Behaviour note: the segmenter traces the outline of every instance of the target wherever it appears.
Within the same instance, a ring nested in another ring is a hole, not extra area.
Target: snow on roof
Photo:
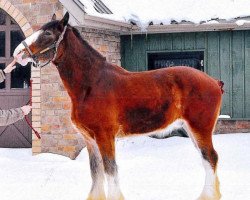
[[[111,19],[113,20],[134,23],[144,29],[150,25],[167,25],[175,23],[189,22],[197,24],[206,23],[215,23],[221,20],[232,21],[237,22],[237,19],[241,20],[236,24],[241,25],[245,23],[250,22],[250,20],[242,20],[242,19],[250,16],[250,0],[181,0],[148,0],[144,1],[138,0],[102,0],[103,3],[110,9],[113,14],[104,14],[98,13],[94,6],[93,0],[80,0],[85,7],[85,12],[90,15]]]

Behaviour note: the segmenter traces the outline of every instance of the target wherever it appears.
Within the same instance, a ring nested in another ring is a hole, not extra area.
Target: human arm
[[[14,123],[24,118],[24,116],[28,114],[31,110],[31,106],[24,106],[20,108],[16,108],[7,110],[0,110],[0,126],[6,126]]]
[[[10,73],[12,70],[16,68],[15,64],[16,62],[16,58],[14,58],[14,59],[4,70],[0,70],[0,83],[4,81],[5,79],[5,75],[6,73]]]
[[[0,69],[0,83],[2,83],[5,79],[5,75],[4,71]]]

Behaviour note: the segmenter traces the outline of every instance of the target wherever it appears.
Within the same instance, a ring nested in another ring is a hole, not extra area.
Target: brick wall
[[[218,120],[215,131],[216,134],[234,133],[249,133],[250,131],[250,121],[248,120]]]
[[[57,70],[55,66],[51,66],[49,67],[44,67],[41,71],[41,130],[42,138],[41,151],[55,153],[67,156],[73,159],[77,156],[80,151],[84,146],[84,143],[82,138],[72,126],[70,118],[70,112],[71,106],[70,99],[66,91],[65,91]]]
[[[106,57],[107,61],[118,65],[121,65],[120,44],[120,37],[118,33],[111,32],[106,30],[101,30],[86,28],[78,28],[78,29],[81,33],[84,39],[87,41],[97,50],[104,56]]]
[[[30,24],[33,29],[34,30],[38,29],[40,26],[49,21],[54,13],[61,17],[62,15],[63,6],[61,4],[58,0],[6,0],[2,0],[10,3],[17,8]],[[20,22],[19,25],[21,25]]]

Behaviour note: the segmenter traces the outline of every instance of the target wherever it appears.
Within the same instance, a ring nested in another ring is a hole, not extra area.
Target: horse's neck
[[[81,40],[74,34],[72,30],[68,30],[65,34],[65,38],[63,42],[61,51],[63,51],[61,57],[53,62],[57,65],[60,76],[71,98],[78,98],[79,96],[83,97],[85,92],[87,92],[89,87],[93,84],[98,77],[106,62],[104,57],[103,57],[97,52],[89,45]]]

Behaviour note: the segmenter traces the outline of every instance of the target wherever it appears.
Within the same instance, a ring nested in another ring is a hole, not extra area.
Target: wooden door
[[[23,67],[19,65],[15,65],[18,67],[10,73],[12,74],[7,74],[6,79],[3,83],[0,84],[0,109],[7,109],[20,107],[24,105],[28,102],[30,97],[29,88],[30,84],[29,82],[31,74],[31,69],[29,65]],[[25,38],[20,28],[16,23],[7,13],[0,9],[0,69],[4,69],[13,59],[12,55],[17,45]],[[26,124],[25,120],[21,120],[9,126],[0,127],[0,147],[9,148],[26,148],[31,147],[32,141],[32,134],[30,129]],[[31,116],[28,117],[31,118]]]

